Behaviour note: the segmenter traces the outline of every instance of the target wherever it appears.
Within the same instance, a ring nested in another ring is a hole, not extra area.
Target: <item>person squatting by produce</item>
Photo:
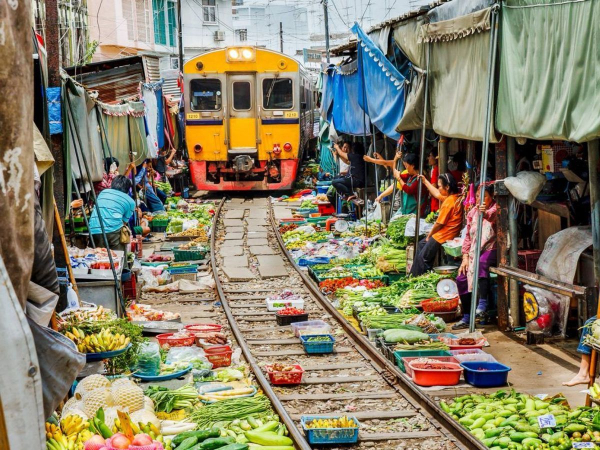
[[[440,197],[446,197],[442,204],[438,218],[426,238],[422,239],[418,244],[411,272],[411,276],[418,276],[432,270],[435,258],[440,249],[441,245],[459,235],[462,228],[463,208],[461,196],[456,182],[450,173],[441,174],[438,180],[438,188],[436,189],[428,183],[426,185],[433,196],[437,192]]]

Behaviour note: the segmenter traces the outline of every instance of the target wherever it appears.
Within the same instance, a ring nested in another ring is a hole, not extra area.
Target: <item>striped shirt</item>
[[[97,210],[99,209],[103,222],[106,234],[120,230],[123,226],[132,216],[135,210],[135,203],[130,196],[115,189],[105,189],[97,196],[97,204],[92,213],[89,222],[91,234],[101,234],[102,230],[98,218],[98,214]]]

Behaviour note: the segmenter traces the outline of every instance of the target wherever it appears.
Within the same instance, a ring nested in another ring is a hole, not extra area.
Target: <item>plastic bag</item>
[[[536,198],[543,188],[543,187],[546,182],[546,177],[538,172],[532,172],[524,171],[519,173],[514,177],[508,177],[504,179],[505,186],[516,199],[526,204],[531,204]]]
[[[375,203],[374,208],[367,215],[367,220],[370,221],[381,221],[382,219],[382,210],[381,205],[379,202]]]
[[[161,358],[158,342],[145,342],[140,345],[138,352],[138,360],[136,370],[137,373],[149,376],[157,376],[160,372]]]
[[[526,330],[532,332],[537,332],[541,331],[547,336],[552,336],[555,332],[565,337],[567,312],[569,305],[569,298],[565,296],[559,295],[546,290],[526,285],[524,287],[526,291],[523,298],[523,302],[526,319]]]
[[[302,226],[297,228],[295,231],[304,233],[308,234],[312,234],[316,233],[316,231],[314,227],[308,225],[306,226]]]

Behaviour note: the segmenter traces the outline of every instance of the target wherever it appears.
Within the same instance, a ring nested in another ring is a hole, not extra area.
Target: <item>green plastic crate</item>
[[[208,254],[208,249],[204,247],[189,249],[182,249],[174,248],[173,250],[174,258],[175,262],[196,261],[205,259],[207,252]]]
[[[393,353],[396,360],[396,364],[402,372],[406,372],[404,364],[402,360],[403,357],[418,357],[441,356],[452,356],[449,351],[445,350],[403,350],[401,351],[394,351]]]

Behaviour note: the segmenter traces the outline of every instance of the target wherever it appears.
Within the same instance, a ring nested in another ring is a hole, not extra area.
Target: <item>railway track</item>
[[[300,417],[304,414],[329,415],[354,415],[361,423],[359,444],[344,448],[415,449],[485,448],[462,429],[429,398],[413,388],[383,356],[335,310],[333,306],[291,260],[278,233],[270,199],[233,199],[228,202],[221,202],[216,213],[211,241],[211,263],[216,285],[217,301],[223,306],[212,312],[218,316],[225,315],[231,332],[261,387],[288,428],[298,449],[311,449],[301,430]],[[311,318],[325,320],[331,327],[336,339],[335,352],[328,355],[307,355],[289,326],[277,326],[274,313],[266,312],[264,300],[268,295],[278,293],[286,287],[305,298],[305,307]],[[301,364],[306,371],[301,386],[289,387],[271,386],[265,375],[264,366],[275,362]]]

